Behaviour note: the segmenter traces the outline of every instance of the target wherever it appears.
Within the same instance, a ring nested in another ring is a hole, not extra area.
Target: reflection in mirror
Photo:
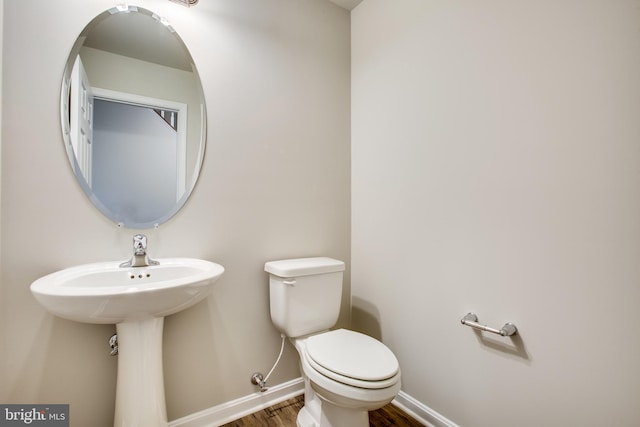
[[[192,191],[197,180],[204,153],[206,119],[203,93],[197,71],[188,51],[174,29],[158,16],[145,9],[130,6],[123,11],[114,8],[101,14],[88,24],[78,38],[70,54],[63,78],[61,101],[62,128],[68,156],[78,182],[95,206],[112,221],[125,227],[142,229],[160,225],[173,216],[184,204]]]

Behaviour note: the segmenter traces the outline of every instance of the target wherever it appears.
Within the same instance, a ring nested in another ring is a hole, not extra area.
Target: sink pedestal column
[[[163,375],[162,349],[163,325],[164,317],[121,323],[116,325],[118,340],[118,362],[114,427],[166,427],[168,423],[166,410]]]

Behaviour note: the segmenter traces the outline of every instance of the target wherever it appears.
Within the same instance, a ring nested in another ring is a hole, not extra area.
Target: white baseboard
[[[209,408],[169,422],[169,427],[217,427],[300,395],[304,393],[304,383],[301,377],[272,387],[264,392],[257,392],[250,395]],[[459,426],[402,391],[401,390],[392,403],[421,423],[428,427],[459,427]]]
[[[215,406],[193,414],[174,420],[169,423],[169,427],[217,427],[274,405],[281,402],[295,397],[304,393],[304,383],[301,377],[287,382],[271,387],[265,392],[257,392],[247,396]]]
[[[400,391],[392,403],[416,420],[428,427],[459,427],[459,426],[442,415],[402,391]]]

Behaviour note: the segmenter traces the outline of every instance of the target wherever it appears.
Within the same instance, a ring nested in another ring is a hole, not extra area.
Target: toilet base
[[[320,426],[318,427],[369,427],[369,420],[368,411],[343,408],[329,403],[325,401],[322,406]]]
[[[347,407],[335,403],[325,397],[318,394],[308,377],[303,376],[305,383],[305,403],[299,412],[297,418],[297,427],[369,427],[369,421],[368,410],[364,408]],[[330,392],[326,396],[333,396]]]
[[[317,424],[313,418],[310,414],[306,406],[305,406],[299,410],[297,417],[297,421],[296,423],[297,427],[317,427]]]
[[[299,411],[297,418],[297,427],[367,427],[370,425],[368,411],[359,411],[351,409],[342,408],[325,401],[322,401],[319,413],[319,419],[313,417],[311,408],[306,405]]]

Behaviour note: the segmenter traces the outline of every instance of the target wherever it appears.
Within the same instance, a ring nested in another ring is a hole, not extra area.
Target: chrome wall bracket
[[[117,334],[115,334],[110,337],[109,341],[110,353],[111,356],[115,356],[118,355],[119,348],[118,345],[118,339]]]
[[[506,323],[501,329],[497,329],[489,327],[485,325],[479,324],[477,316],[473,313],[469,313],[460,320],[462,324],[478,330],[484,331],[496,334],[503,336],[511,336],[517,334],[517,328],[514,324],[510,323]]]

